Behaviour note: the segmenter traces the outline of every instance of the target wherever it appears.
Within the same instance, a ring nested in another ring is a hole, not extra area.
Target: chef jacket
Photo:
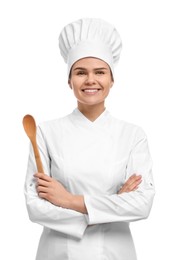
[[[38,127],[37,134],[37,142],[39,147],[43,165],[46,174],[59,181],[70,193],[78,195],[83,195],[88,214],[83,214],[77,211],[56,206],[49,202],[39,197],[36,190],[36,182],[33,175],[37,172],[34,155],[31,147],[30,151],[25,186],[25,195],[27,208],[30,220],[43,226],[43,231],[40,240],[37,252],[36,260],[136,260],[136,253],[129,225],[130,222],[147,218],[150,212],[155,192],[152,174],[152,160],[149,151],[146,135],[142,128],[114,117],[105,109],[103,113],[93,122],[88,119],[77,108],[70,114],[61,118],[41,123]],[[142,182],[137,190],[118,194],[119,189],[133,173],[142,175]]]

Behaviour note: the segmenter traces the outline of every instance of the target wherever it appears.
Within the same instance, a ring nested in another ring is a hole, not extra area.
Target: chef
[[[114,68],[119,59],[122,45],[120,36],[114,26],[104,20],[84,18],[66,25],[62,30],[59,37],[59,46],[61,54],[68,66],[68,82],[77,102],[76,108],[69,114],[60,118],[41,123],[38,127],[37,138],[45,174],[37,172],[32,147],[30,151],[25,186],[25,195],[27,208],[30,220],[43,226],[43,230],[37,251],[36,260],[136,260],[136,253],[129,225],[130,222],[137,221],[148,217],[151,209],[155,192],[152,174],[152,162],[145,132],[141,127],[113,117],[104,105],[114,83]]]

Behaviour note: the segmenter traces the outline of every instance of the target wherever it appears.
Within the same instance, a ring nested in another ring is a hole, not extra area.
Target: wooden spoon
[[[36,123],[34,118],[30,115],[25,115],[23,119],[23,125],[24,129],[32,144],[33,149],[35,157],[37,168],[39,173],[44,173],[44,172],[41,160],[39,151],[36,140]]]

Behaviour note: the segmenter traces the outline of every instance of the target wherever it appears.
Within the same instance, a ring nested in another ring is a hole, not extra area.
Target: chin
[[[92,106],[100,104],[105,102],[105,98],[104,100],[90,101],[88,101],[84,100],[86,101],[82,100],[78,100],[79,103],[83,105],[90,106]]]

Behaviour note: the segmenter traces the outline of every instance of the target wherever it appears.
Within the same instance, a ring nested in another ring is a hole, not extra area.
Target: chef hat
[[[119,60],[122,44],[120,36],[114,26],[105,21],[101,19],[93,18],[84,18],[73,22],[65,26],[61,32],[59,36],[59,44],[60,52],[65,61],[68,65],[68,74],[69,76],[72,65],[78,60],[87,57],[93,57],[98,58],[104,61],[109,65],[113,75],[114,66]]]

